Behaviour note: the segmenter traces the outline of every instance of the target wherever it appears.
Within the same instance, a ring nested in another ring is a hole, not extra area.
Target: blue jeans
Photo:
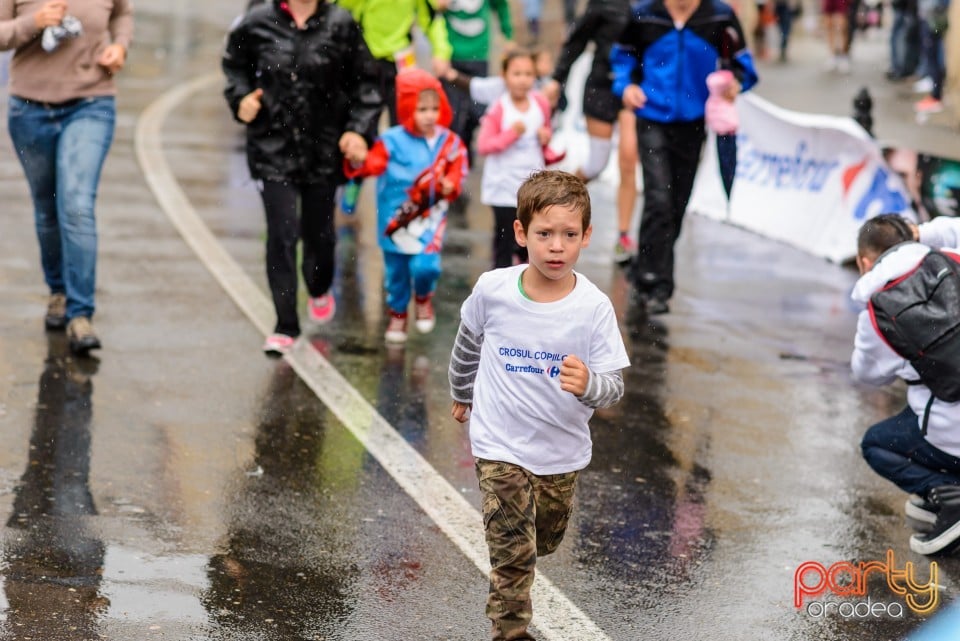
[[[779,0],[774,4],[774,9],[780,33],[780,43],[779,45],[781,57],[785,57],[792,28],[792,24],[794,17],[794,10],[786,0]]]
[[[929,443],[921,434],[919,418],[908,405],[901,413],[878,423],[869,428],[863,438],[861,447],[864,458],[873,470],[905,491],[925,497],[930,489],[940,486],[960,484],[960,459],[944,452]]]
[[[115,121],[115,101],[112,96],[80,99],[59,105],[47,105],[10,96],[9,100],[8,123],[10,136],[25,173],[33,201],[36,230],[45,280],[51,293],[66,293],[68,320],[79,316],[92,317],[95,309],[94,298],[96,275],[97,234],[94,207],[101,170],[113,137]]]
[[[923,64],[927,74],[933,81],[933,88],[930,95],[939,101],[942,97],[945,74],[945,67],[943,37],[932,32],[926,20],[921,19],[920,24],[921,50],[923,60]]]
[[[387,305],[390,310],[399,313],[405,313],[408,307],[411,295],[411,287],[416,296],[426,296],[434,292],[441,272],[441,258],[439,253],[419,254],[406,254],[384,251],[385,283],[387,294]]]
[[[905,77],[913,73],[917,68],[920,56],[919,43],[919,26],[917,16],[905,10],[894,9],[890,36],[891,70],[896,76]]]

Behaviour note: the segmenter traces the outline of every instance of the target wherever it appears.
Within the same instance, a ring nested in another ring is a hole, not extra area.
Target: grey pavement
[[[216,71],[223,32],[241,4],[139,1],[137,45],[121,78],[121,116],[99,196],[100,261],[97,324],[105,346],[93,362],[68,355],[61,335],[42,332],[45,299],[26,187],[6,136],[0,137],[0,283],[0,428],[7,446],[0,451],[0,513],[3,517],[0,599],[0,637],[7,639],[484,639],[484,577],[334,413],[297,379],[287,362],[266,359],[259,351],[262,336],[178,235],[142,176],[134,151],[134,129],[147,106],[178,84]],[[624,403],[594,420],[595,458],[584,475],[569,538],[541,570],[612,639],[895,639],[917,625],[923,617],[819,620],[792,608],[793,571],[802,561],[882,560],[887,548],[925,573],[929,560],[909,553],[900,492],[881,483],[860,460],[856,448],[864,427],[899,408],[903,389],[873,390],[851,383],[846,363],[855,319],[847,298],[854,272],[706,219],[691,217],[680,242],[679,290],[672,314],[659,324],[638,323],[632,318],[623,273],[609,261],[611,193],[594,187],[598,241],[585,256],[582,270],[609,293],[622,319],[632,361]],[[460,302],[489,261],[489,212],[474,202],[461,220],[452,218],[434,335],[413,338],[404,352],[384,349],[379,261],[368,186],[356,217],[342,220],[337,288],[340,315],[332,326],[311,330],[306,340],[465,498],[478,502],[465,433],[449,421],[444,371]],[[263,212],[242,160],[240,128],[229,119],[215,83],[189,96],[163,125],[163,152],[193,208],[262,292]],[[879,38],[858,43],[850,77],[823,73],[818,39],[800,35],[790,64],[762,63],[759,94],[787,108],[848,116],[858,88],[871,87],[877,136],[943,155],[958,148],[958,130],[945,117],[916,125],[907,88],[884,81],[885,46]],[[960,564],[944,558],[939,569],[943,600],[954,598]],[[559,38],[559,4],[546,7],[550,37]],[[873,601],[895,601],[883,584],[871,583]]]

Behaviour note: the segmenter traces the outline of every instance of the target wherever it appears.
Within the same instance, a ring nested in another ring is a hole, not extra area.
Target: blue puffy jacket
[[[661,0],[643,0],[633,5],[631,19],[616,46],[611,50],[611,63],[614,77],[613,90],[620,97],[629,84],[638,84],[647,96],[646,106],[635,111],[638,117],[661,123],[688,122],[703,119],[707,95],[706,76],[719,68],[731,69],[745,90],[751,88],[758,80],[752,57],[746,46],[741,26],[731,7],[719,0],[703,0],[685,25],[678,29]]]

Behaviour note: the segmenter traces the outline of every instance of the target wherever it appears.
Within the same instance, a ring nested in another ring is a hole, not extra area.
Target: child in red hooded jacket
[[[441,271],[441,251],[449,203],[460,194],[462,181],[468,170],[466,150],[460,138],[448,128],[452,118],[452,112],[439,80],[421,69],[410,69],[398,75],[396,82],[398,124],[383,132],[359,166],[344,163],[347,177],[377,176],[377,200],[378,236],[384,259],[386,294],[390,317],[385,334],[387,343],[403,343],[407,340],[408,318],[407,310],[412,293],[415,299],[415,326],[420,333],[432,332],[435,322],[432,299]]]

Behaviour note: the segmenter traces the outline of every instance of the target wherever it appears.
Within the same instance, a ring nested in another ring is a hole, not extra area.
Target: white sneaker
[[[849,74],[851,71],[850,60],[848,56],[840,56],[836,58],[836,69],[838,73],[843,74]]]
[[[931,77],[925,76],[919,80],[914,83],[912,87],[913,92],[918,93],[930,93],[933,89],[933,81]]]
[[[826,60],[823,66],[824,70],[829,72],[836,71],[838,67],[838,57],[832,56]]]
[[[435,326],[435,314],[432,302],[432,295],[422,298],[418,297],[415,301],[415,326],[419,333],[425,334],[431,332]]]

